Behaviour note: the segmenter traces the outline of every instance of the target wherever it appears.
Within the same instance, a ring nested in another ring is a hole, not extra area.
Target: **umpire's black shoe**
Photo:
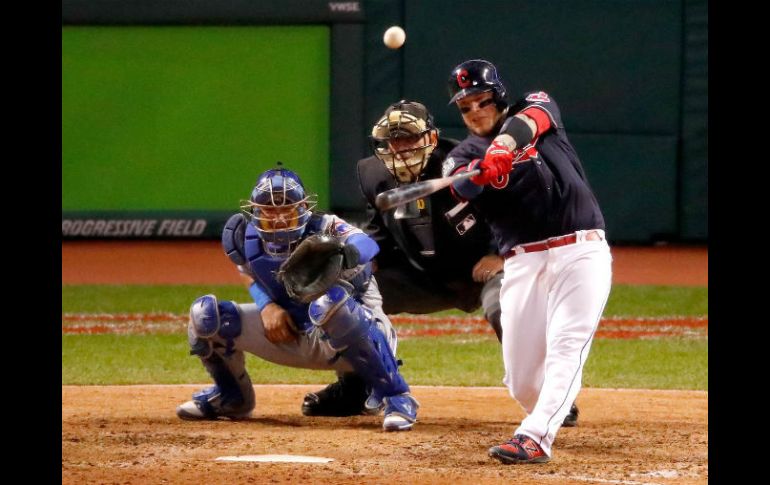
[[[359,415],[365,412],[364,404],[368,396],[365,383],[360,377],[354,374],[345,374],[340,376],[338,381],[331,384],[319,391],[305,394],[301,408],[302,414],[308,416],[326,416],[341,417]]]
[[[577,426],[579,411],[575,403],[573,403],[570,409],[569,413],[564,419],[562,426],[565,427],[572,427]]]

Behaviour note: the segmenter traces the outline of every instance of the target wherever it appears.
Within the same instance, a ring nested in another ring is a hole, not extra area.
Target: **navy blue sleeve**
[[[452,188],[455,193],[466,200],[472,200],[483,192],[483,186],[477,185],[468,178],[453,182]],[[476,159],[463,168],[459,169],[457,173],[464,171],[469,171],[475,169],[475,168],[481,160]]]
[[[447,176],[475,168],[476,160],[483,159],[486,150],[491,142],[492,138],[484,138],[473,135],[471,135],[450,151],[442,166],[442,175]],[[454,194],[465,200],[470,200],[478,196],[483,190],[483,186],[476,185],[468,179],[455,182],[451,186]]]

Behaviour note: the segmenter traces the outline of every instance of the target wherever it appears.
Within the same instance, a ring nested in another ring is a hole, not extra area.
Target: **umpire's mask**
[[[375,156],[383,162],[386,167],[399,183],[412,183],[417,181],[425,168],[431,153],[435,148],[438,142],[438,131],[433,123],[433,119],[425,106],[420,103],[402,100],[389,106],[383,115],[373,127],[370,139]]]

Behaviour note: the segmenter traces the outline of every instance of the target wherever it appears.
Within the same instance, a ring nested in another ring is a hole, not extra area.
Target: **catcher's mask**
[[[261,239],[265,242],[264,247],[266,252],[273,255],[285,255],[290,253],[301,237],[317,202],[316,194],[307,194],[298,175],[288,169],[278,168],[265,171],[258,178],[250,199],[242,201],[241,208],[257,231]]]
[[[375,156],[382,161],[398,182],[403,183],[409,183],[416,182],[422,173],[432,152],[438,143],[438,131],[433,122],[433,118],[425,106],[420,103],[402,100],[389,106],[383,115],[373,127],[370,139]]]
[[[490,62],[483,59],[473,59],[464,62],[455,67],[450,74],[448,81],[448,89],[450,98],[449,105],[471,94],[476,94],[487,91],[492,91],[494,95],[493,99],[496,104],[499,111],[501,111],[507,107],[506,89],[499,76],[496,67]]]

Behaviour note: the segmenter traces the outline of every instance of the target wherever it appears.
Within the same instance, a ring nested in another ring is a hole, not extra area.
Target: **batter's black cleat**
[[[573,403],[571,407],[568,415],[564,418],[562,426],[565,427],[573,427],[577,426],[579,411],[575,403]]]
[[[342,417],[359,415],[365,413],[364,404],[368,397],[367,386],[361,378],[354,374],[343,374],[338,380],[319,391],[309,393],[305,395],[301,406],[302,414],[306,416],[319,416]]]
[[[489,449],[488,453],[490,457],[496,458],[504,464],[547,463],[551,458],[546,454],[537,442],[528,436],[519,434],[502,444]]]

